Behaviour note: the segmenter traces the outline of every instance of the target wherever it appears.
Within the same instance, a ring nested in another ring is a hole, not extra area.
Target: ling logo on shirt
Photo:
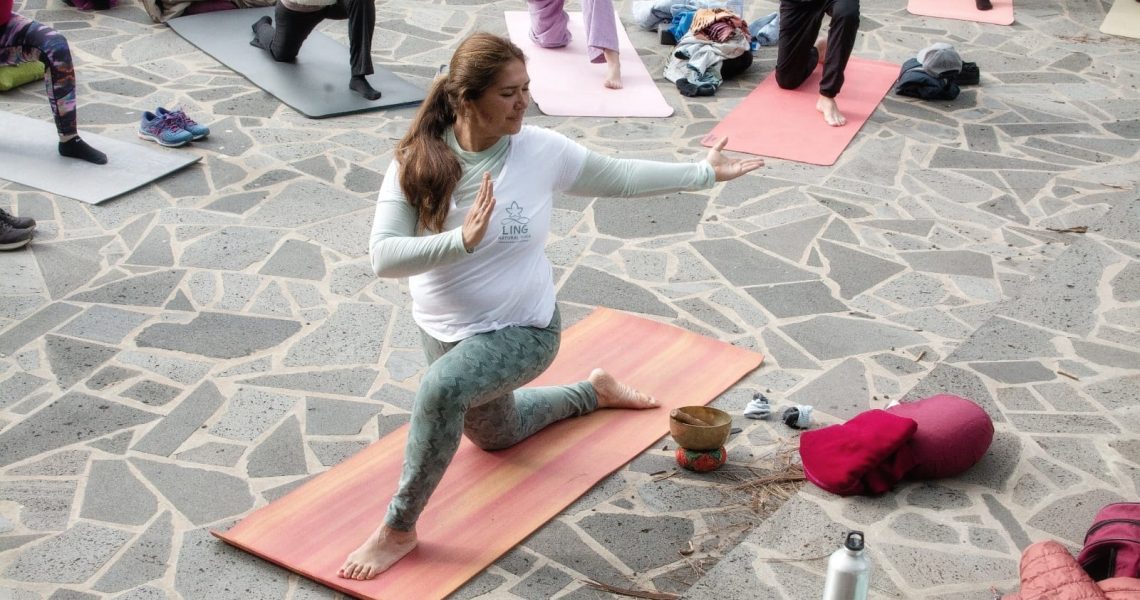
[[[509,243],[530,241],[531,235],[528,228],[529,218],[523,216],[523,209],[515,202],[505,209],[508,216],[501,221],[501,229],[499,240],[501,242]]]

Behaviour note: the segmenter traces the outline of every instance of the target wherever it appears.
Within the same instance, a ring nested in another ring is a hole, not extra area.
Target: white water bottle
[[[829,557],[826,580],[822,598],[826,600],[866,600],[868,594],[870,571],[870,564],[864,552],[864,534],[860,531],[850,531],[847,536],[844,545]]]

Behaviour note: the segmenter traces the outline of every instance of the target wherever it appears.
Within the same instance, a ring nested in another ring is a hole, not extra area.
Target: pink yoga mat
[[[544,114],[558,116],[636,117],[667,117],[673,114],[673,109],[666,101],[618,19],[619,49],[623,88],[618,90],[605,88],[603,82],[608,69],[604,63],[589,63],[582,12],[570,12],[569,26],[572,36],[570,45],[560,48],[541,48],[530,39],[530,15],[524,11],[507,11],[505,15],[510,39],[524,50],[527,56],[532,98]]]
[[[1010,25],[1014,22],[1013,5],[1012,0],[990,0],[993,8],[987,11],[977,10],[974,0],[909,0],[907,10],[912,14],[917,15],[970,21],[1000,25]]]
[[[729,136],[728,150],[825,166],[832,165],[858,132],[897,78],[901,66],[885,62],[865,60],[852,57],[846,69],[844,86],[836,100],[847,121],[844,126],[830,127],[816,108],[822,71],[819,67],[798,89],[785,90],[778,87],[773,73],[767,77],[700,142],[711,147],[720,137]]]

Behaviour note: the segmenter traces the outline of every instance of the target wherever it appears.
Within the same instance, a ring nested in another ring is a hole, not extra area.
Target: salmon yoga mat
[[[528,73],[531,79],[531,95],[543,114],[558,116],[637,117],[667,117],[673,114],[673,109],[664,98],[621,24],[616,17],[623,88],[616,90],[605,88],[603,83],[607,70],[606,64],[589,63],[582,12],[570,12],[569,27],[573,38],[568,46],[560,48],[541,48],[530,39],[530,19],[527,11],[507,11],[505,15],[510,39],[524,51],[528,59]]]
[[[668,432],[668,411],[674,407],[706,404],[762,363],[762,356],[685,330],[601,307],[564,332],[557,360],[531,385],[550,385],[582,381],[595,366],[603,366],[621,380],[655,396],[662,407],[643,411],[605,410],[557,423],[512,448],[494,452],[481,451],[465,439],[418,523],[419,546],[389,570],[370,582],[340,579],[335,574],[347,554],[357,547],[381,520],[398,481],[407,427],[392,433],[280,499],[252,513],[227,532],[213,532],[226,542],[353,597],[381,600],[438,600],[447,596],[547,522],[612,471],[625,464]]]
[[[1099,30],[1107,34],[1140,39],[1140,3],[1135,0],[1116,0]]]
[[[704,146],[712,146],[720,137],[729,136],[728,150],[825,166],[834,164],[844,150],[876,108],[897,77],[900,67],[892,63],[864,60],[851,57],[845,72],[845,82],[836,102],[848,121],[844,126],[833,127],[826,124],[821,113],[816,108],[822,71],[818,69],[795,90],[785,90],[778,87],[773,73],[766,78],[701,141]]]
[[[907,10],[912,14],[917,15],[970,21],[1000,25],[1011,25],[1014,21],[1013,4],[1012,0],[991,0],[992,9],[987,11],[977,10],[975,0],[909,0]]]

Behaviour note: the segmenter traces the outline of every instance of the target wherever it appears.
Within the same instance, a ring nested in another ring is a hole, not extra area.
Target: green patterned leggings
[[[596,393],[589,381],[563,386],[519,389],[542,373],[554,359],[559,346],[561,330],[560,314],[556,310],[549,326],[542,328],[516,326],[476,335],[454,343],[443,343],[423,333],[424,347],[429,363],[414,402],[399,487],[388,507],[385,523],[392,528],[403,531],[411,530],[452,459],[464,434],[483,450],[495,450],[512,446],[556,421],[593,412],[597,405]]]

